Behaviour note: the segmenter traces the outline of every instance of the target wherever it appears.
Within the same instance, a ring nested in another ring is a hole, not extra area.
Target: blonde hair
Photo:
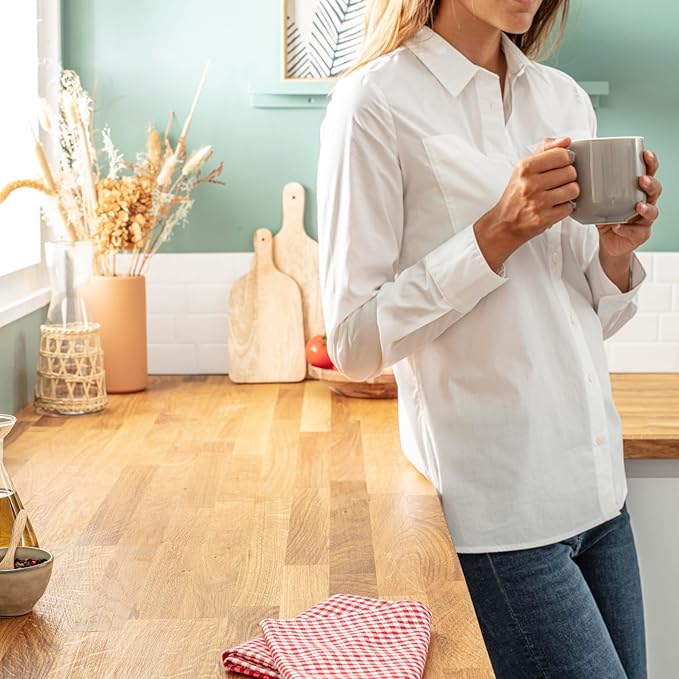
[[[432,26],[442,0],[369,0],[365,18],[363,46],[358,58],[344,74],[349,74],[379,57],[395,50],[416,34],[424,26]],[[532,25],[526,33],[518,35],[508,34],[509,38],[529,57],[534,58],[547,56],[556,48],[563,34],[569,7],[569,0],[544,0],[535,15]],[[547,54],[541,54],[558,19],[559,31]]]

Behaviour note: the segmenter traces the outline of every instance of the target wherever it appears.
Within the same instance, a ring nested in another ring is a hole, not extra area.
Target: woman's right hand
[[[571,214],[573,207],[570,201],[575,200],[580,193],[571,153],[567,149],[571,142],[570,138],[546,139],[538,152],[521,160],[515,167],[505,191],[497,204],[473,225],[479,247],[490,267],[495,271],[499,270],[506,259],[521,245]]]

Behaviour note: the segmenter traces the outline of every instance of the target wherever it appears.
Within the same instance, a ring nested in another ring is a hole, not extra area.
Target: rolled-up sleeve
[[[498,275],[488,265],[480,250],[471,225],[461,230],[413,265],[399,272],[399,260],[403,228],[404,189],[398,154],[398,141],[391,111],[381,90],[359,77],[349,77],[337,86],[321,129],[321,145],[317,182],[318,225],[322,300],[330,357],[340,371],[355,379],[365,379],[380,373],[384,368],[410,355],[433,341],[450,326],[473,309],[481,299],[506,282],[502,271]]]
[[[586,275],[592,295],[593,305],[602,325],[604,339],[610,337],[634,316],[638,307],[637,301],[639,289],[646,276],[645,270],[636,255],[633,256],[630,279],[631,283],[629,290],[624,293],[609,279],[600,262],[598,246],[586,271]]]

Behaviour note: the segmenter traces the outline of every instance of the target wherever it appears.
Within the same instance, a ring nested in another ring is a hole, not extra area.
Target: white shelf
[[[283,80],[279,81],[267,81],[250,83],[249,92],[252,107],[266,109],[305,109],[324,108],[327,104],[331,90],[335,84],[333,80]],[[609,94],[609,81],[583,81],[579,83],[590,96],[594,107],[598,108],[600,104],[600,98]]]

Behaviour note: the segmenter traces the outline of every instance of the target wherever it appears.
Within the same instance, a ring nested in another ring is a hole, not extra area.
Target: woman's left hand
[[[647,195],[647,202],[637,202],[635,207],[637,215],[627,222],[622,224],[597,225],[599,232],[600,246],[610,257],[616,257],[630,253],[649,239],[652,225],[659,213],[656,203],[662,191],[662,185],[655,177],[659,165],[657,157],[652,151],[645,150],[643,155],[646,166],[647,174],[639,177],[639,186]]]

